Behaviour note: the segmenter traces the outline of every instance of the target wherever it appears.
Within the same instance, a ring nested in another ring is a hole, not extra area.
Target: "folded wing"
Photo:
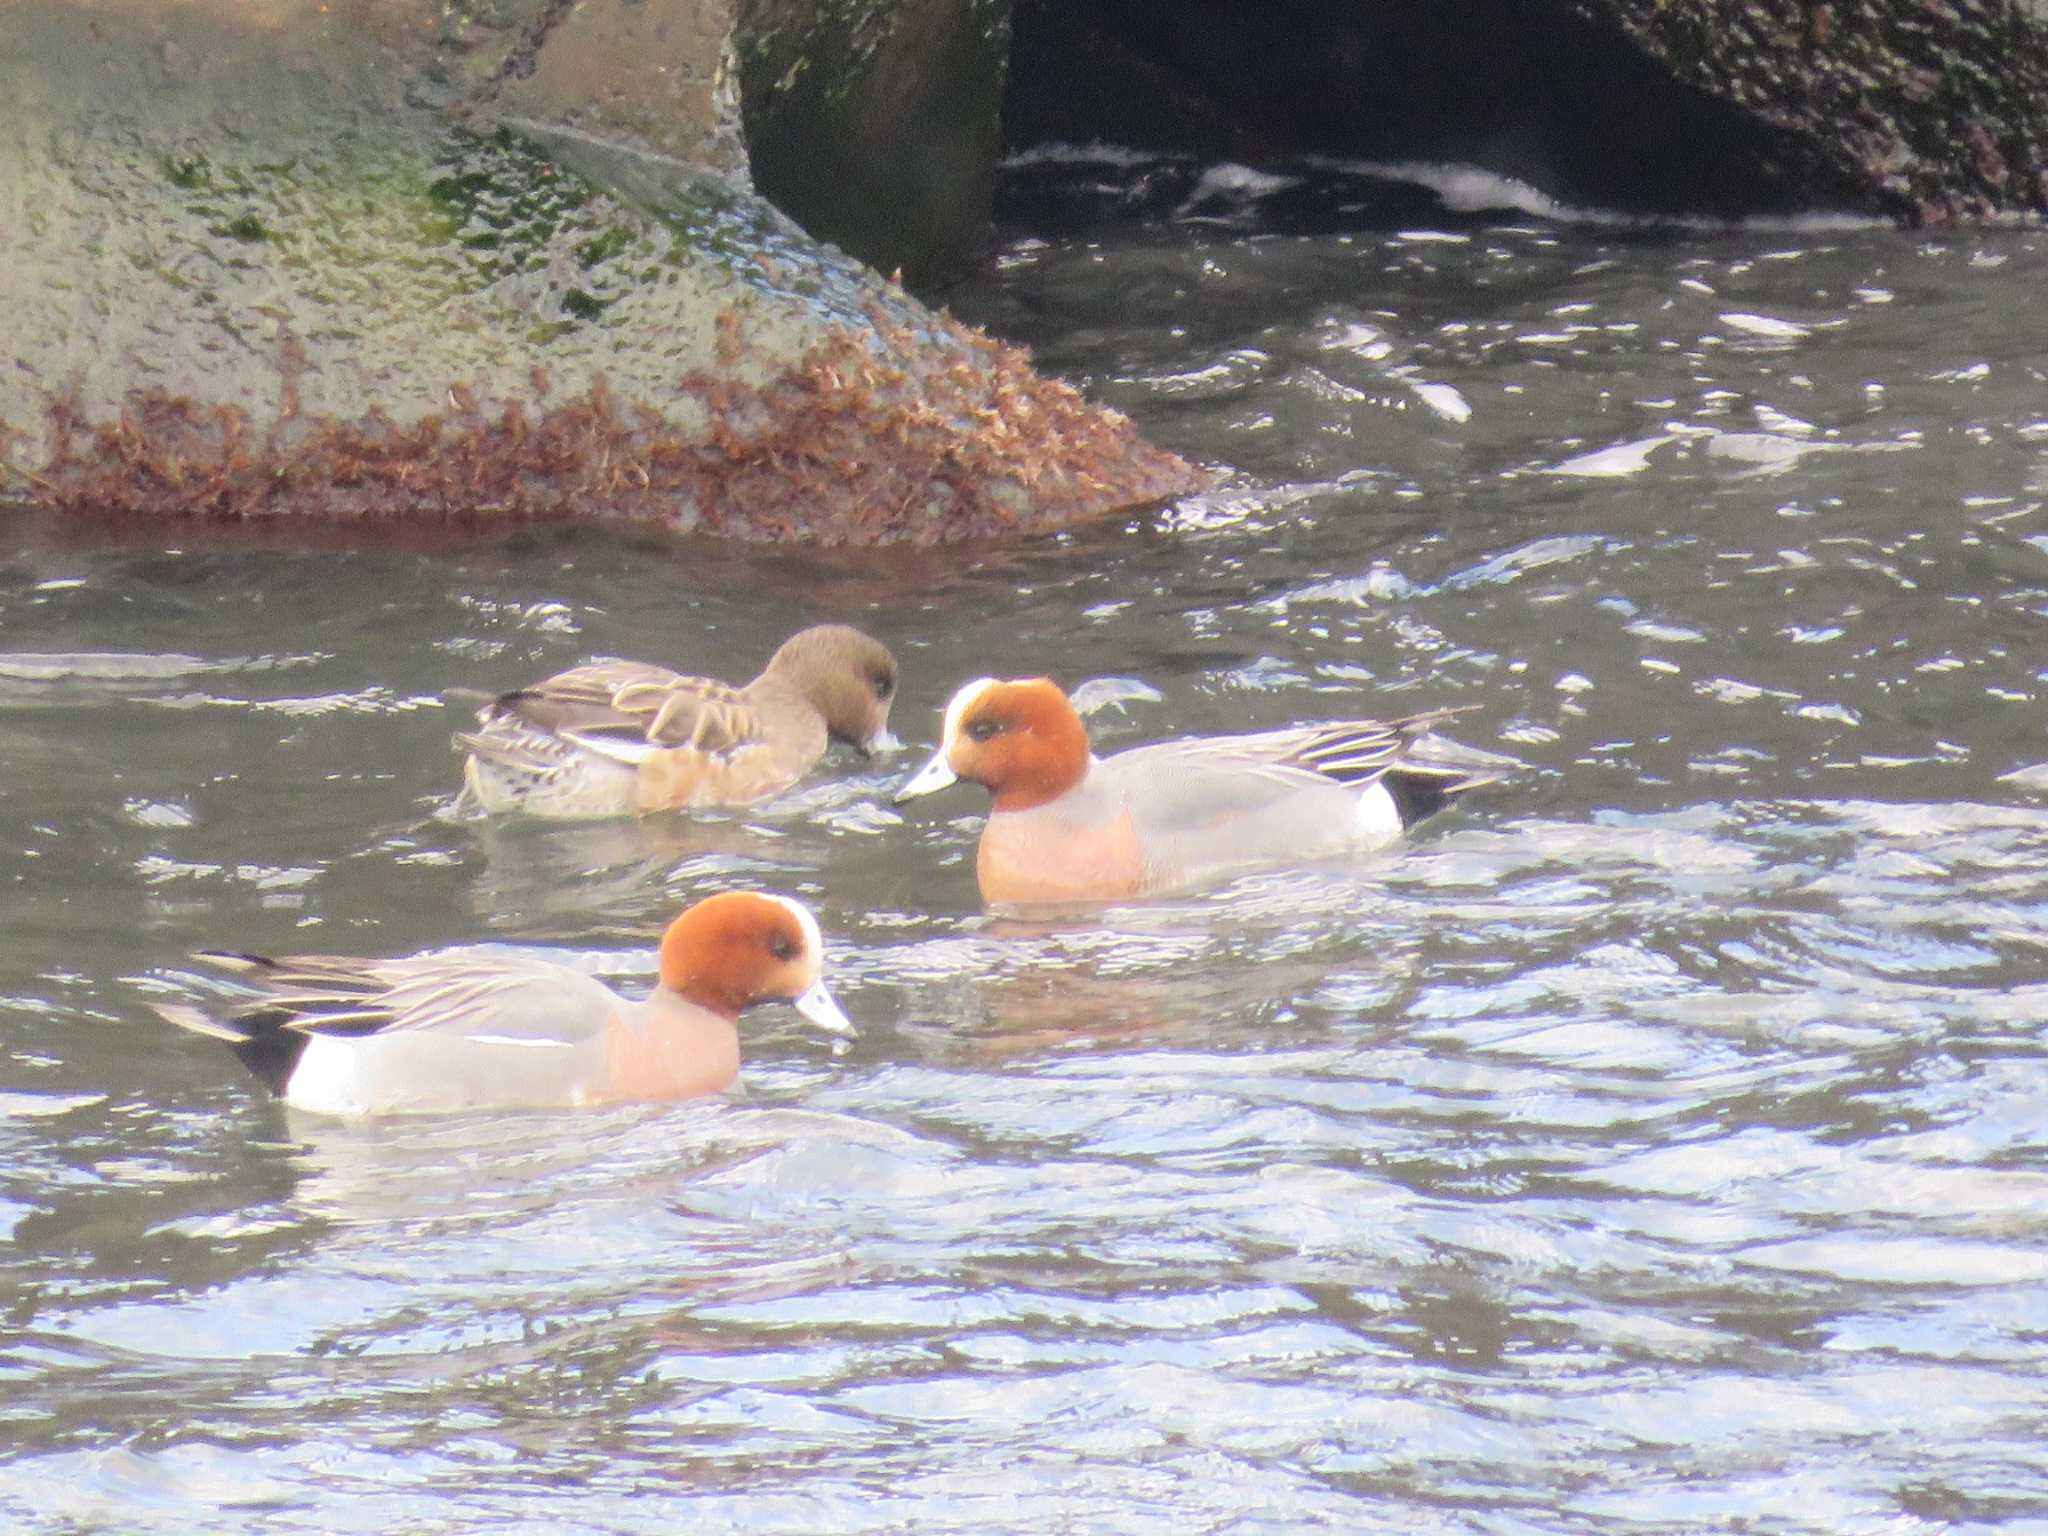
[[[310,954],[283,958],[205,950],[194,957],[237,976],[251,987],[250,995],[217,1016],[187,1006],[159,1005],[158,1012],[179,1026],[238,1045],[281,1031],[349,1037],[435,1031],[574,1045],[603,1031],[617,999],[600,981],[552,962],[502,953],[373,961]]]
[[[495,762],[542,770],[558,760],[565,749],[582,749],[628,764],[638,764],[654,752],[686,749],[720,759],[760,742],[765,730],[760,716],[740,690],[714,680],[680,674],[644,662],[604,661],[565,671],[536,684],[487,698],[478,712],[479,730],[457,734],[458,744]]]
[[[1112,774],[1145,784],[1142,800],[1149,818],[1184,827],[1211,825],[1242,816],[1320,789],[1341,788],[1354,792],[1378,781],[1386,785],[1409,824],[1436,809],[1448,799],[1501,777],[1493,757],[1466,749],[1440,750],[1441,739],[1430,735],[1436,725],[1462,710],[1444,709],[1391,719],[1335,722],[1257,733],[1160,743],[1117,754],[1101,766]]]

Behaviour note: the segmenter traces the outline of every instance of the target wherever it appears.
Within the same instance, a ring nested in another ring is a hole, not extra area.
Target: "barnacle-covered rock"
[[[1096,140],[1260,163],[1319,156],[1371,163],[1451,161],[1498,171],[1565,202],[1662,216],[1738,217],[1825,209],[1933,223],[2048,208],[2048,9],[2035,0],[1607,0],[1375,0],[1016,0],[1005,132],[1011,143]]]
[[[734,536],[830,542],[927,541],[1057,525],[1179,494],[1202,477],[1009,349],[956,325],[860,264],[807,236],[748,187],[705,30],[682,0],[509,0],[445,8],[431,0],[15,0],[0,48],[0,267],[9,301],[11,366],[0,371],[0,495],[81,515],[231,520],[637,518]],[[632,37],[615,89],[575,74],[608,56],[602,22]]]

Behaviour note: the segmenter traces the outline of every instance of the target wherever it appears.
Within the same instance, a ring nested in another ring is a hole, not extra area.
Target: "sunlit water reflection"
[[[645,539],[535,534],[485,551],[348,554],[89,548],[21,529],[0,581],[0,1012],[8,1525],[19,1529],[744,1531],[1871,1531],[2048,1529],[2048,750],[2041,719],[2048,589],[2041,234],[1802,229],[1671,234],[1454,220],[1391,234],[1278,235],[1205,201],[1182,223],[1014,247],[988,286],[953,296],[1178,448],[1235,469],[1221,490],[1143,522],[974,560],[744,558]],[[895,811],[885,792],[911,764],[848,760],[761,811],[592,826],[467,826],[443,814],[456,779],[439,688],[513,683],[592,654],[632,653],[744,677],[791,628],[832,617],[872,627],[906,663],[896,732],[920,747],[964,677],[1035,669],[1086,684],[1102,744],[1372,710],[1471,705],[1460,734],[1528,767],[1386,856],[1084,919],[984,916],[972,883],[975,792]],[[725,882],[791,889],[820,908],[837,992],[864,1028],[843,1056],[782,1010],[749,1018],[744,1093],[683,1107],[348,1127],[281,1112],[208,1043],[174,1036],[144,1006],[195,983],[183,955],[202,944],[381,952],[481,941],[541,946],[637,986],[668,914]]]

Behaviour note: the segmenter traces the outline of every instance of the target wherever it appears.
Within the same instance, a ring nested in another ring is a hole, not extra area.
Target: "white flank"
[[[310,1037],[286,1084],[285,1102],[303,1110],[339,1116],[361,1115],[367,1112],[358,1075],[361,1046],[355,1041],[315,1034]]]
[[[1382,783],[1375,781],[1358,794],[1356,801],[1356,819],[1361,845],[1375,847],[1396,841],[1404,834],[1405,827],[1393,796]]]

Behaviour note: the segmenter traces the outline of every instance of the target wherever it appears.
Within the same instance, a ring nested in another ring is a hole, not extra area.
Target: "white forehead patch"
[[[960,735],[960,723],[968,709],[987,691],[998,685],[998,679],[984,677],[965,684],[957,690],[947,706],[942,733],[942,744],[949,747]]]
[[[762,893],[767,900],[778,904],[790,912],[797,922],[810,955],[817,963],[822,963],[823,945],[821,932],[815,919],[805,906],[792,898],[780,894]]]

